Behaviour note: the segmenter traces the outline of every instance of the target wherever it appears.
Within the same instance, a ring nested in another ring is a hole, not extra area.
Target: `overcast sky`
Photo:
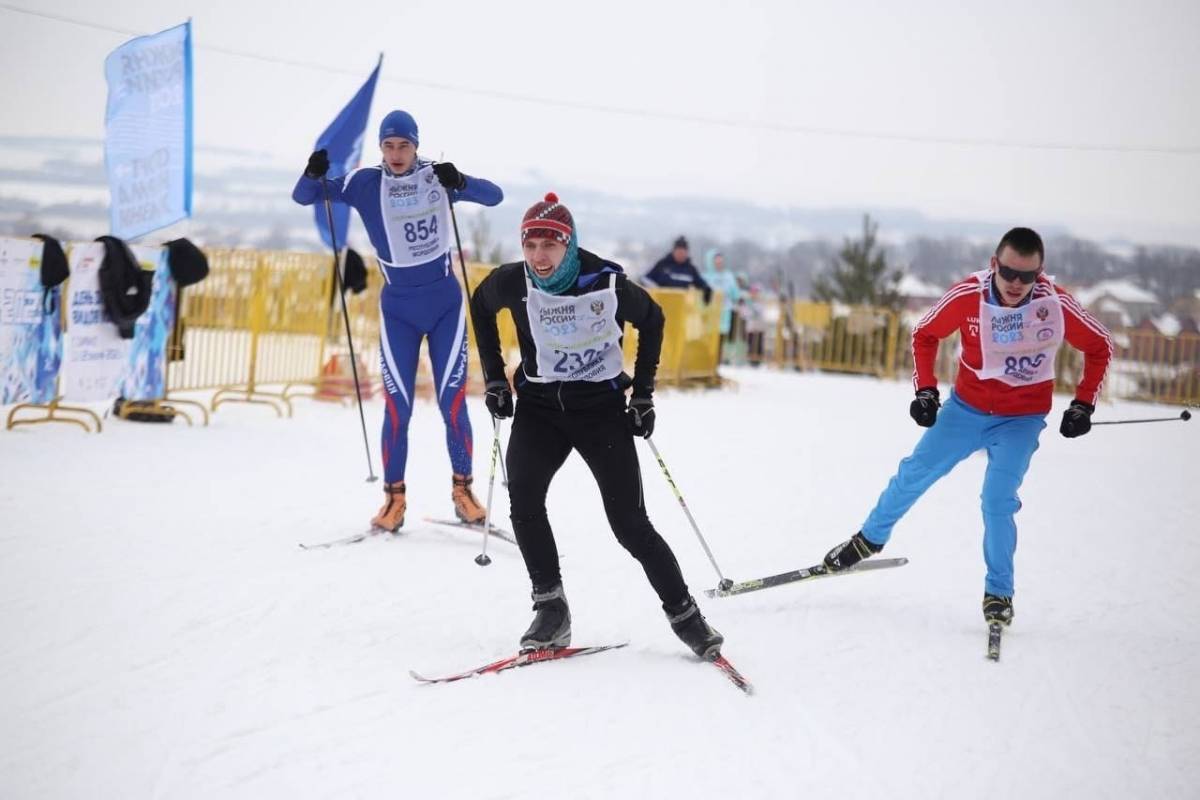
[[[196,144],[252,149],[301,170],[317,136],[385,54],[367,141],[371,148],[379,120],[390,108],[405,107],[419,120],[422,154],[454,160],[465,171],[505,181],[537,174],[548,189],[577,184],[633,196],[726,195],[774,206],[916,209],[936,217],[996,220],[998,226],[1062,224],[1086,238],[1200,244],[1200,2],[995,2],[991,0],[876,2],[547,2],[365,1],[262,3],[249,0],[77,2],[23,0],[0,4],[5,46],[0,51],[0,134],[102,137],[105,100],[103,58],[128,35],[12,10],[16,8],[144,34],[194,20]],[[513,196],[508,200],[524,207],[536,198]]]

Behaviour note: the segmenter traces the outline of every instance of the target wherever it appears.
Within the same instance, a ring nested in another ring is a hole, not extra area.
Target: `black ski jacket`
[[[507,379],[501,350],[496,315],[503,308],[509,309],[515,322],[522,361],[513,374],[513,386],[520,399],[563,410],[588,408],[615,402],[624,403],[624,391],[632,385],[632,396],[650,398],[653,392],[663,336],[664,316],[660,307],[645,290],[627,277],[620,266],[580,248],[580,273],[575,287],[565,292],[562,296],[581,296],[609,286],[603,275],[614,274],[617,300],[616,321],[621,328],[628,321],[639,333],[633,378],[623,372],[612,381],[560,381],[541,383],[528,380],[527,375],[538,375],[535,345],[531,334],[526,304],[525,266],[523,261],[504,264],[494,270],[474,290],[471,301],[471,317],[485,379],[488,383]]]

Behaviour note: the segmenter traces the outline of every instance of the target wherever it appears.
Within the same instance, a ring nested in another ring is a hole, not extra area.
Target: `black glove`
[[[655,421],[655,414],[653,400],[648,397],[632,397],[625,412],[628,430],[634,436],[638,436],[649,439],[653,433]]]
[[[453,163],[447,162],[433,164],[433,170],[442,186],[448,189],[461,190],[466,187],[466,177],[459,172]]]
[[[940,405],[939,392],[936,387],[919,389],[910,405],[910,415],[919,426],[928,428],[934,425]]]
[[[488,383],[485,388],[485,403],[490,414],[497,419],[502,419],[512,417],[514,411],[513,396],[507,380],[496,380]]]
[[[1075,438],[1089,432],[1092,424],[1090,418],[1096,408],[1092,405],[1075,399],[1064,413],[1060,427],[1060,434],[1067,438]]]
[[[327,150],[321,149],[312,153],[308,161],[304,175],[313,179],[320,179],[326,175],[330,166]]]

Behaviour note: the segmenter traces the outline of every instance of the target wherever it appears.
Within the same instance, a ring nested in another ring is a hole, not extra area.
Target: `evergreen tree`
[[[877,238],[878,223],[872,222],[869,215],[864,215],[861,239],[845,239],[838,260],[831,272],[817,276],[813,284],[813,297],[819,301],[826,302],[838,301],[850,305],[867,305],[897,310],[902,303],[896,287],[901,276],[899,271],[888,272],[886,255],[878,245]]]

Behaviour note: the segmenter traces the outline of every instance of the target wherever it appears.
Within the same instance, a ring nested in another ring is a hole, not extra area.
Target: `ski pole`
[[[493,416],[494,435],[492,447],[486,512],[483,533],[481,553],[475,559],[475,563],[481,567],[490,565],[491,559],[487,554],[487,545],[491,527],[490,522],[492,511],[493,492],[496,472],[496,463],[500,448],[500,420]]]
[[[715,559],[712,552],[700,531],[680,491],[672,478],[666,465],[657,447],[651,438],[646,438],[647,443],[651,449],[668,483],[675,494],[693,530],[700,542],[707,556],[719,577],[719,588],[726,591],[733,586],[733,582],[724,576]]]
[[[326,178],[322,176],[321,180],[334,258],[334,270],[336,285],[341,302],[357,402],[360,418],[369,474],[367,482],[377,481],[379,477],[374,474],[367,433],[356,361],[346,302],[344,294],[345,290],[341,275],[332,206]]]
[[[460,265],[460,269],[463,278],[464,290],[466,294],[466,301],[469,309],[471,298],[471,293],[467,273],[465,267],[465,260],[455,214],[453,201],[449,199],[449,190],[447,189],[447,197],[450,213]]]
[[[1187,421],[1191,419],[1191,413],[1185,408],[1179,416],[1173,417],[1133,419],[1093,422],[1092,427],[1103,425],[1114,425],[1174,421]]]
[[[502,485],[507,488],[509,485],[506,466],[504,458],[500,458],[499,460],[501,472]],[[499,447],[499,441],[497,441],[497,447]]]
[[[493,442],[489,482],[487,508],[481,553],[474,559],[479,566],[486,566],[491,563],[491,559],[487,554],[487,541],[490,530],[490,523],[497,455],[499,451],[499,439],[500,435],[499,420],[493,418],[495,433]],[[465,259],[463,251],[453,203],[447,195],[448,202],[459,260],[467,306],[469,309],[472,296],[467,273],[465,267]],[[506,467],[501,459],[501,467],[505,474],[503,480],[504,486],[508,486]]]

